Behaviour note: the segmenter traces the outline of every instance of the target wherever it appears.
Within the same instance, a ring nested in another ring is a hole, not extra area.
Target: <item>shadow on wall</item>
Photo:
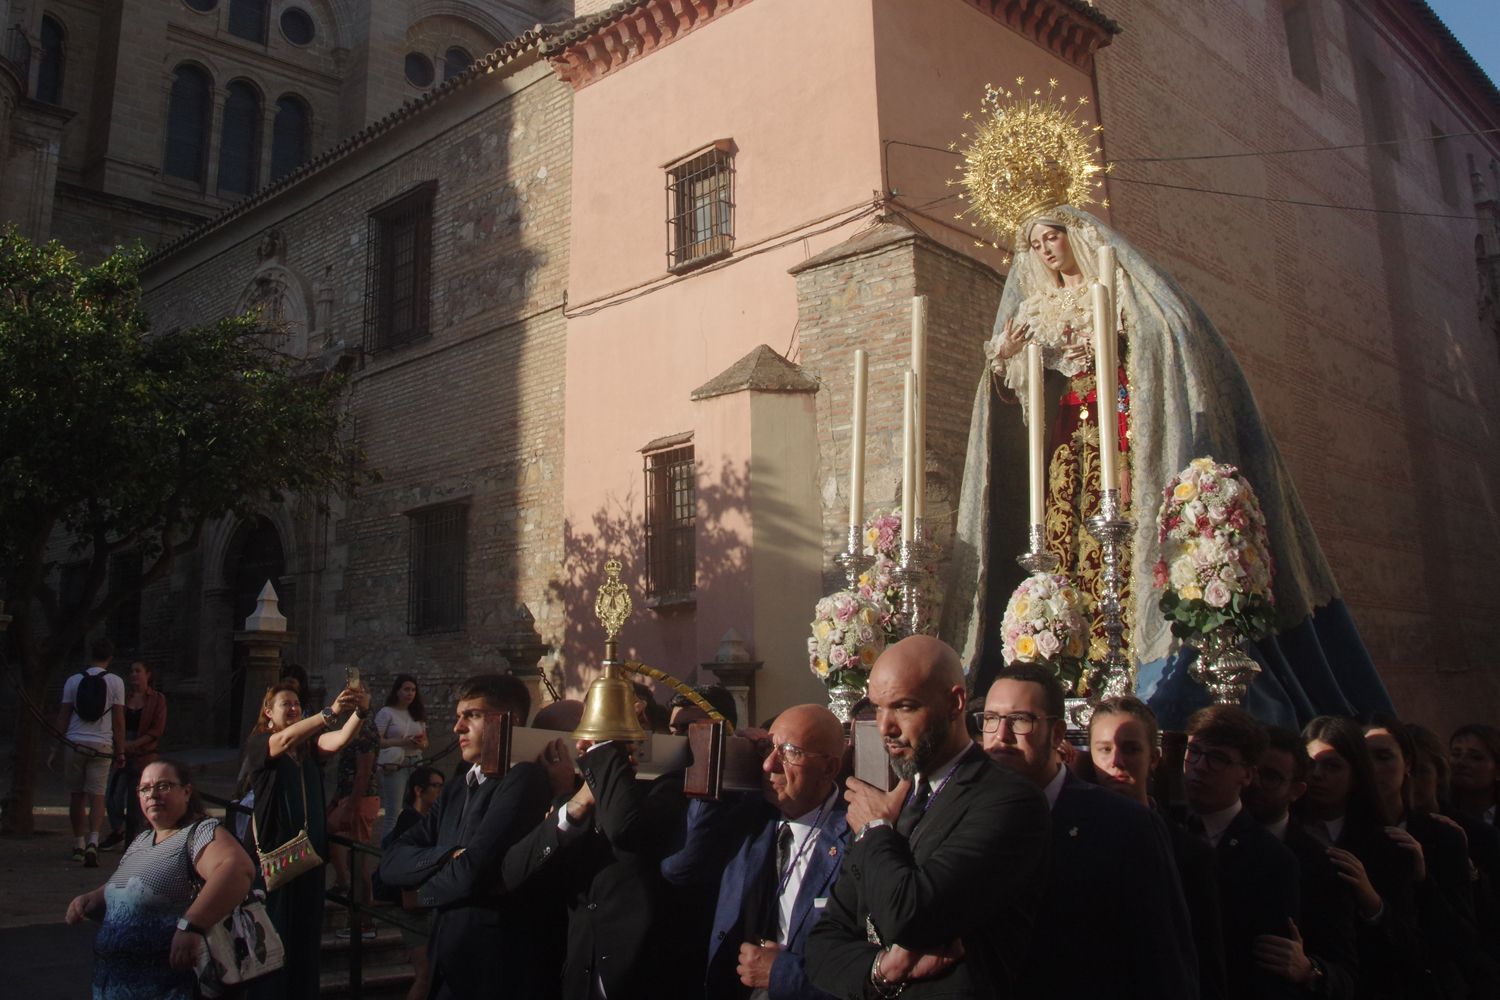
[[[697,465],[692,594],[683,600],[655,602],[648,587],[646,503],[632,490],[619,499],[611,495],[586,525],[565,518],[562,572],[548,584],[549,601],[560,603],[565,613],[559,643],[563,652],[548,670],[554,686],[578,693],[592,680],[603,654],[604,633],[593,610],[607,559],[619,559],[623,566],[621,577],[629,589],[635,609],[620,634],[621,657],[640,660],[679,677],[689,676],[700,661],[696,622],[709,606],[723,608],[750,601],[750,578],[747,539],[750,522],[748,465],[725,462],[712,482],[704,476],[701,463]],[[658,518],[653,535],[666,525]]]

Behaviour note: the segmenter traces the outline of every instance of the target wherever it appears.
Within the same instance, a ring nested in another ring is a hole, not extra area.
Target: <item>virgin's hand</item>
[[[1028,339],[1029,323],[1015,324],[1014,317],[1006,318],[1003,330],[992,342],[994,346],[994,358],[998,361],[1005,361],[1019,353],[1024,347]]]
[[[190,969],[195,967],[197,958],[197,949],[203,944],[201,936],[188,931],[177,930],[174,934],[171,942],[169,964],[173,969]]]
[[[1425,881],[1426,877],[1425,856],[1420,843],[1406,831],[1398,827],[1386,827],[1387,836],[1399,847],[1410,854],[1412,858],[1414,879],[1419,883]]]
[[[1355,893],[1361,917],[1368,919],[1375,917],[1380,911],[1383,904],[1381,898],[1371,882],[1364,866],[1360,859],[1350,852],[1336,847],[1329,847],[1326,852],[1337,871],[1338,877],[1351,887]]]
[[[1078,342],[1063,348],[1061,354],[1063,359],[1075,365],[1089,365],[1092,361],[1092,346],[1086,342]]]

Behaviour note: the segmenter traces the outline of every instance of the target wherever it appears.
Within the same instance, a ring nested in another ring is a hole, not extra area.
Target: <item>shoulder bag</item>
[[[228,989],[254,980],[280,969],[284,964],[284,947],[264,905],[264,893],[253,889],[226,917],[207,928],[204,934],[204,946],[197,952],[196,973],[200,991],[205,997],[214,998],[223,995]],[[190,851],[194,829],[200,824],[196,823],[188,830],[184,845],[184,853],[195,897],[204,884],[197,874]]]
[[[304,818],[300,831],[285,843],[270,850],[262,850],[263,842],[259,835],[252,812],[251,818],[252,830],[255,834],[256,850],[263,882],[267,892],[274,891],[298,876],[322,865],[324,861],[317,853],[308,836],[307,817],[307,800],[303,764],[299,761],[297,765],[304,806]]]

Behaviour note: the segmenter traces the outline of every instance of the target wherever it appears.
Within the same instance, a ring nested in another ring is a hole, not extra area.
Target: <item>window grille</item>
[[[44,15],[41,22],[41,54],[35,98],[39,101],[60,106],[65,67],[64,32],[61,24],[50,16]]]
[[[367,353],[376,353],[406,344],[426,336],[429,330],[432,208],[435,186],[434,182],[422,186],[372,213],[369,218],[367,257],[367,282],[364,345]]]
[[[271,181],[276,181],[308,160],[311,143],[311,115],[305,102],[295,95],[286,95],[277,100],[273,131],[271,165]]]
[[[193,181],[202,181],[207,147],[211,94],[211,84],[207,74],[197,67],[184,64],[175,69],[169,102],[164,170],[167,175]]]
[[[448,504],[409,513],[410,532],[408,634],[427,634],[460,631],[465,627],[465,600],[467,504]]]
[[[695,531],[696,497],[694,447],[689,445],[648,453],[645,457],[647,596],[659,601],[691,598],[695,589]]]
[[[722,142],[667,168],[668,254],[668,270],[679,271],[726,255],[732,250],[734,225],[734,181],[733,156],[726,142]]]
[[[269,5],[265,0],[230,0],[228,27],[230,33],[240,38],[260,44],[265,44],[267,40],[267,32]]]
[[[218,178],[218,190],[221,195],[248,195],[254,188],[258,179],[258,149],[261,126],[261,107],[260,96],[254,87],[246,81],[238,80],[228,84],[221,133]]]

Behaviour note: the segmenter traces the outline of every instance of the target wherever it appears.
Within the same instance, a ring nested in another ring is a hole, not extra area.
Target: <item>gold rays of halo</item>
[[[1025,220],[1063,203],[1080,207],[1093,201],[1093,189],[1103,186],[1093,134],[1103,130],[1078,118],[1079,111],[1089,100],[1081,96],[1070,104],[1066,96],[1052,96],[1059,82],[1049,79],[1045,95],[1040,87],[1024,93],[1024,77],[1016,77],[1016,91],[986,84],[979,121],[959,136],[967,142],[962,162],[954,167],[963,173],[961,181],[950,180],[948,185],[963,184],[961,198],[968,206],[954,218],[973,217],[968,224],[977,230],[981,222],[992,231],[990,245],[999,250],[998,239],[1010,240]],[[974,120],[974,114],[965,111],[964,120]],[[948,148],[958,150],[958,140]]]

